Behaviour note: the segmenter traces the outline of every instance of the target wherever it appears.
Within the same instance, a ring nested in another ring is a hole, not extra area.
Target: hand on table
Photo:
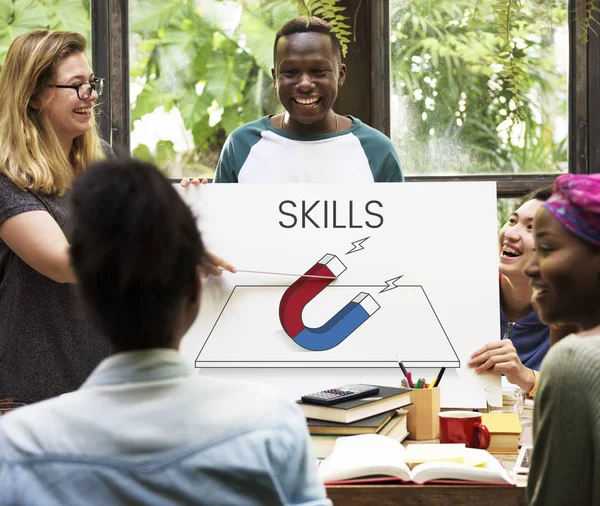
[[[231,264],[222,258],[214,254],[209,251],[207,251],[205,256],[205,260],[201,267],[201,274],[202,278],[206,278],[210,275],[216,276],[220,276],[224,270],[233,273],[237,272],[237,269]]]
[[[532,370],[523,365],[513,344],[510,339],[498,340],[486,345],[473,353],[467,365],[475,368],[478,374],[482,372],[487,371],[498,374],[503,373],[509,382],[518,385],[529,393],[535,382],[535,376]]]
[[[180,185],[185,188],[186,187],[190,185],[194,186],[198,186],[200,184],[208,184],[208,180],[204,177],[201,181],[199,178],[192,178],[192,179],[185,177],[180,181]]]

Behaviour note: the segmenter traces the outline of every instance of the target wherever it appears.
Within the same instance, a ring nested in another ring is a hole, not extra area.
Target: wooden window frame
[[[99,105],[100,109],[100,117],[99,121],[102,136],[114,148],[117,153],[130,153],[130,111],[129,88],[129,61],[128,38],[129,33],[128,10],[128,0],[92,0],[91,9],[92,31],[92,55],[93,67],[96,74],[108,78],[102,100]]]
[[[348,66],[345,86],[341,87],[336,106],[336,112],[353,115],[389,136],[390,132],[390,87],[389,0],[341,0],[353,19],[356,12],[356,40],[351,43],[345,62]],[[570,42],[569,95],[569,172],[583,174],[600,172],[600,65],[600,38],[591,32],[588,44],[580,42],[582,27],[575,19],[584,16],[585,0],[569,0],[569,38]],[[117,151],[130,152],[129,58],[128,45],[128,0],[92,0],[92,29],[93,65],[97,74],[108,77],[107,90],[101,106],[101,128],[103,136]],[[408,176],[406,181],[490,181],[496,181],[498,198],[521,196],[537,187],[552,182],[556,176],[551,174],[527,175],[449,175],[432,176]]]

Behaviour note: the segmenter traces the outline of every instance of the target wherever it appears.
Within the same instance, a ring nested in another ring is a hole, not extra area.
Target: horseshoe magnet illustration
[[[310,328],[305,326],[302,319],[302,313],[305,306],[311,301],[336,278],[346,270],[346,266],[335,255],[327,254],[322,258],[305,273],[306,276],[323,276],[323,278],[307,277],[300,277],[287,289],[281,299],[279,307],[279,317],[284,330],[299,346],[312,351],[324,351],[335,347],[343,341],[376,312],[381,307],[369,293],[361,292],[323,325],[317,328]]]

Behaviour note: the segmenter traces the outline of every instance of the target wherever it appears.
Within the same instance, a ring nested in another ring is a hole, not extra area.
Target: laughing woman
[[[29,403],[77,389],[95,366],[112,351],[108,342],[95,334],[81,313],[76,295],[75,278],[69,262],[66,234],[70,224],[66,195],[73,179],[91,162],[103,158],[103,147],[96,132],[93,108],[105,83],[94,75],[86,57],[86,41],[80,34],[72,32],[39,30],[22,35],[11,44],[0,76],[0,399],[7,396]]]
[[[536,306],[541,319],[547,324],[564,323],[575,325],[579,330],[552,347],[543,364],[535,406],[534,419],[535,446],[528,483],[529,505],[600,505],[600,174],[590,176],[563,175],[556,180],[554,194],[537,213],[534,220],[535,240],[535,253],[525,271],[533,289],[532,301]]]
[[[533,252],[533,220],[536,213],[552,193],[552,186],[546,186],[536,190],[526,197],[511,215],[500,231],[498,238],[499,260],[500,315],[501,331],[500,339],[490,343],[473,353],[468,365],[480,373],[487,371],[504,374],[510,382],[523,388],[530,396],[534,395],[538,371],[550,345],[550,328],[541,322],[531,303],[531,290],[528,279],[523,270]]]

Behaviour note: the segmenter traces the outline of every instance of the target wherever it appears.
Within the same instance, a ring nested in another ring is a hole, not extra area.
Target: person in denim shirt
[[[131,160],[125,162],[107,161],[91,166],[75,183],[72,191],[73,225],[70,255],[85,308],[100,332],[111,341],[117,352],[100,363],[78,391],[15,410],[0,419],[0,505],[129,504],[284,505],[331,505],[319,476],[304,418],[296,404],[265,385],[199,377],[177,354],[180,341],[197,316],[200,307],[202,266],[207,256],[192,213],[155,166]]]

